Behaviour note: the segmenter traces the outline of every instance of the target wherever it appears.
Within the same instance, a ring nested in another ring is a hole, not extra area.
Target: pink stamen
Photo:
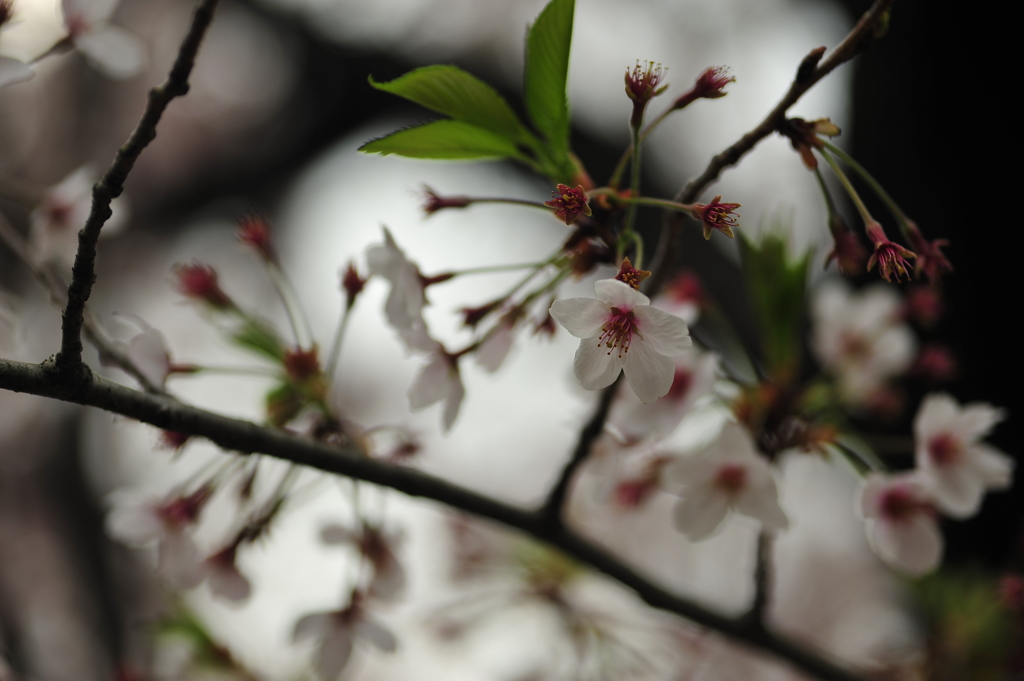
[[[720,467],[717,473],[715,481],[715,485],[730,493],[734,494],[740,492],[746,484],[747,472],[743,466],[736,464],[727,464]]]
[[[608,355],[611,355],[613,350],[617,347],[620,359],[628,351],[636,325],[636,321],[632,311],[624,311],[613,307],[609,319],[602,328],[602,333],[598,338],[598,345],[609,347]]]
[[[961,445],[951,434],[944,432],[932,438],[928,443],[928,452],[935,464],[942,465],[948,465],[954,462],[958,458],[961,451]]]

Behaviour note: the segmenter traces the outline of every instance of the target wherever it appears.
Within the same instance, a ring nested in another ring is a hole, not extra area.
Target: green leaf
[[[521,123],[506,101],[491,86],[472,75],[454,66],[446,65],[435,65],[417,69],[389,82],[381,83],[375,81],[370,77],[369,82],[374,88],[400,96],[427,108],[494,133],[515,142],[524,143],[533,142],[532,135]]]
[[[801,342],[804,320],[807,274],[810,261],[810,252],[791,262],[787,254],[787,240],[779,234],[765,233],[756,245],[740,232],[740,243],[748,292],[760,329],[764,359],[775,380],[787,380],[796,377],[802,350]]]
[[[574,11],[574,0],[551,0],[528,31],[526,42],[526,56],[524,80],[524,93],[525,107],[532,122],[546,139],[550,156],[559,167],[564,167],[569,148],[569,111],[566,94],[566,87]]]
[[[368,153],[393,154],[416,158],[445,159],[465,159],[510,157],[529,162],[510,140],[471,124],[453,120],[441,120],[402,130],[364,144],[359,150]]]
[[[239,328],[233,332],[231,338],[235,343],[260,355],[267,357],[276,362],[280,362],[284,355],[283,343],[274,331],[259,321],[253,320],[248,320]]]

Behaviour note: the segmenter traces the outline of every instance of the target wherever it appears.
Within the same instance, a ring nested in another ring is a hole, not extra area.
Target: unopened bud
[[[463,196],[453,196],[447,197],[441,196],[436,193],[429,187],[424,187],[425,202],[423,208],[424,212],[429,216],[441,210],[449,208],[464,208],[471,204],[471,198]]]
[[[361,277],[355,267],[354,263],[350,262],[342,274],[341,283],[346,295],[346,302],[349,307],[353,305],[356,299],[365,286],[366,280]]]
[[[266,261],[270,263],[276,263],[276,256],[271,241],[270,229],[267,223],[260,215],[250,214],[239,220],[237,231],[239,240],[255,249],[258,254]]]
[[[217,309],[223,310],[234,308],[235,304],[219,286],[217,274],[212,267],[198,263],[178,264],[174,266],[173,271],[176,287],[181,294],[189,298],[203,302]]]

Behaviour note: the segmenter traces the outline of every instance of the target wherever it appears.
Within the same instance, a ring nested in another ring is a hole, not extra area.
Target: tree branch
[[[156,136],[156,127],[169,102],[176,97],[185,95],[189,88],[188,81],[202,40],[211,22],[218,0],[201,0],[193,13],[192,20],[167,79],[164,83],[150,90],[147,105],[139,122],[124,145],[119,149],[111,166],[93,188],[93,199],[89,216],[79,235],[79,245],[72,271],[72,280],[68,288],[67,303],[63,313],[61,347],[54,364],[70,379],[86,380],[82,355],[83,347],[81,339],[85,310],[95,279],[96,244],[103,226],[111,215],[110,202],[122,193],[125,181],[142,151]]]
[[[541,512],[553,522],[562,523],[562,512],[569,487],[576,472],[588,457],[592,446],[603,430],[610,408],[613,399],[621,379],[621,377],[604,389],[601,393],[595,413],[581,431],[571,459],[565,464],[558,480],[550,491]]]
[[[788,90],[782,99],[760,123],[725,150],[713,157],[703,172],[684,186],[674,197],[673,201],[686,204],[694,203],[705,189],[716,180],[727,167],[734,165],[761,141],[777,130],[785,120],[787,111],[814,85],[838,67],[856,56],[869,45],[880,22],[895,0],[875,0],[874,4],[863,14],[846,38],[824,59],[825,48],[815,48],[803,59]],[[653,273],[645,290],[650,295],[654,295],[664,283],[668,268],[664,265],[672,260],[675,236],[688,219],[686,215],[666,210],[659,239],[651,266]]]
[[[102,409],[166,429],[205,437],[224,449],[246,454],[259,453],[301,465],[383,486],[409,495],[429,499],[518,529],[633,589],[648,605],[677,614],[755,648],[772,653],[806,672],[828,681],[858,681],[858,677],[822,656],[776,636],[742,618],[734,621],[660,588],[618,558],[591,541],[565,528],[561,522],[553,522],[544,509],[532,511],[508,505],[419,471],[368,458],[354,447],[337,448],[186,405],[165,396],[147,394],[119,385],[85,370],[86,380],[71,382],[49,361],[39,365],[0,359],[0,389],[37,395]]]

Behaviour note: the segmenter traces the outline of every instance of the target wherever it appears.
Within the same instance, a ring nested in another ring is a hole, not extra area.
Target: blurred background
[[[367,86],[431,63],[453,63],[490,82],[520,111],[523,31],[543,7],[543,0],[223,0],[199,58],[188,97],[174,101],[126,185],[123,226],[102,245],[93,310],[125,339],[134,332],[114,314],[135,314],[163,332],[175,360],[229,365],[238,357],[171,287],[171,266],[197,259],[215,266],[231,295],[283,325],[285,317],[264,304],[273,295],[262,269],[235,241],[234,222],[248,210],[266,216],[322,346],[327,344],[341,305],[337,270],[378,242],[384,224],[423,272],[542,259],[566,237],[561,225],[543,214],[490,205],[423,218],[421,188],[426,183],[443,194],[504,195],[544,201],[552,188],[509,164],[449,164],[363,156],[354,150],[368,139],[432,118],[429,113]],[[964,402],[989,401],[1010,413],[989,441],[1015,457],[1020,453],[1021,375],[1012,320],[1020,308],[1010,276],[1017,253],[992,237],[1007,210],[993,198],[1008,192],[1011,173],[995,165],[993,122],[1004,122],[992,61],[974,26],[986,20],[919,0],[898,0],[885,39],[816,87],[790,113],[810,119],[828,116],[844,130],[838,143],[868,168],[930,238],[947,238],[955,273],[944,280],[945,314],[925,338],[953,349],[958,370],[942,387]],[[37,399],[0,393],[0,648],[25,679],[199,678],[152,645],[153,622],[173,607],[142,558],[107,538],[103,528],[109,493],[127,486],[164,492],[220,455],[199,444],[176,461],[158,447],[155,431],[105,415]],[[639,58],[668,66],[669,97],[682,93],[707,66],[727,65],[737,79],[725,99],[698,103],[665,123],[647,149],[644,184],[653,193],[668,197],[763,116],[784,92],[800,59],[816,45],[835,46],[870,3],[857,0],[578,0],[569,81],[574,148],[598,184],[609,175],[629,137],[621,73]],[[392,423],[410,427],[424,444],[420,467],[510,501],[535,504],[554,479],[594,402],[574,385],[570,368],[575,341],[522,339],[499,374],[466,371],[467,399],[453,432],[441,435],[436,408],[410,415],[404,395],[420,363],[406,355],[381,315],[385,291],[371,285],[352,322],[342,358],[337,404],[348,417],[365,424]],[[33,207],[45,192],[84,165],[101,172],[136,123],[149,87],[163,80],[189,19],[193,3],[175,0],[124,0],[111,21],[141,39],[146,61],[137,75],[111,80],[77,53],[43,59],[33,80],[0,90],[0,208],[13,230],[30,237]],[[877,655],[886,636],[919,650],[924,636],[899,585],[864,549],[861,525],[824,491],[850,495],[850,485],[818,470],[787,472],[786,512],[808,519],[802,539],[793,541],[791,571],[780,568],[778,626],[856,662]],[[302,613],[341,605],[345,556],[318,543],[319,525],[344,516],[340,485],[325,483],[327,490],[282,519],[269,540],[241,559],[256,588],[242,609],[214,602],[204,588],[186,595],[185,606],[254,679],[300,679],[310,649],[289,645],[291,626]],[[369,655],[347,673],[364,679],[567,679],[548,658],[542,625],[483,628],[485,643],[438,646],[429,625],[457,591],[443,582],[449,542],[440,508],[387,496],[388,517],[406,528],[405,557],[415,569],[408,602],[387,614],[404,647],[395,659]],[[750,599],[753,529],[740,523],[699,547],[668,531],[676,549],[661,551],[650,517],[668,514],[665,506],[637,520],[607,519],[602,539],[674,588],[727,613],[741,612]],[[784,139],[774,135],[704,195],[742,203],[741,226],[748,234],[785,215],[797,249],[814,247],[817,278],[830,242],[818,188]],[[1019,487],[987,497],[981,513],[968,521],[943,523],[947,567],[965,574],[1024,570],[1024,494]],[[17,329],[0,353],[38,362],[55,351],[60,316],[9,250],[0,247],[0,282]],[[678,266],[696,272],[748,339],[754,332],[741,288],[735,244],[705,243],[696,228],[685,237]],[[15,0],[15,19],[0,32],[0,53],[29,62],[64,35],[59,2]],[[265,378],[173,380],[171,390],[189,401],[247,418],[261,418]],[[515,280],[510,274],[431,290],[430,328],[445,342],[469,338],[451,312],[487,301]],[[799,564],[834,574],[816,588],[848,597],[804,607]],[[927,384],[910,383],[902,412],[880,427],[880,434],[905,435]],[[788,678],[777,667],[760,661],[747,678]],[[834,575],[837,554],[864,557],[848,574]],[[598,585],[585,597],[604,604],[627,597]],[[806,552],[830,536],[841,537],[812,561]],[[589,280],[569,285],[562,295],[589,295]],[[834,524],[810,522],[833,507]],[[849,623],[876,621],[874,633]]]

